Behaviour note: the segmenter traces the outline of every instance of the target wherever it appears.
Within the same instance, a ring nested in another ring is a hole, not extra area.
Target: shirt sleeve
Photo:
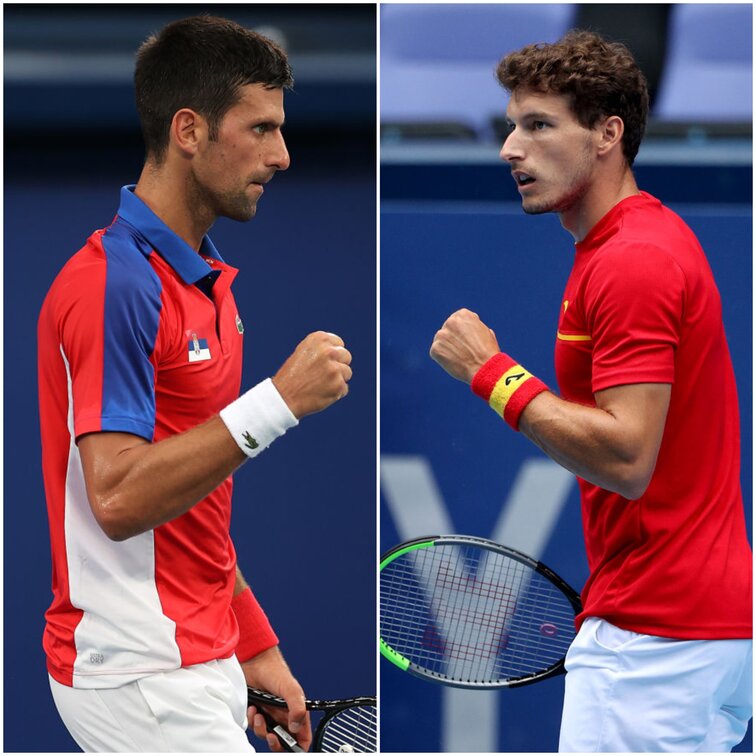
[[[675,351],[679,343],[685,303],[685,276],[679,265],[665,250],[646,244],[623,244],[604,249],[598,254],[586,280],[585,294],[586,319],[593,342],[592,388],[594,392],[618,385],[644,383],[674,383]]]
[[[159,279],[146,260],[115,249],[81,272],[74,283],[70,283],[61,330],[61,347],[70,372],[73,413],[73,427],[76,438],[88,432],[113,431],[131,433],[152,441],[155,424],[155,352],[161,307],[161,288]]]

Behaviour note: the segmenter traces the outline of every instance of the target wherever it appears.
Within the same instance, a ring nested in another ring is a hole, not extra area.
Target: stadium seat
[[[670,21],[668,54],[653,115],[659,120],[673,122],[751,122],[752,113],[752,4],[681,4],[673,6]]]
[[[388,4],[381,6],[381,114],[382,124],[428,125],[430,134],[433,124],[448,124],[460,126],[477,136],[491,136],[491,118],[503,115],[507,97],[495,78],[495,66],[506,53],[530,43],[555,41],[568,29],[575,14],[574,6],[566,4],[507,4],[485,5],[480,4],[420,5]]]

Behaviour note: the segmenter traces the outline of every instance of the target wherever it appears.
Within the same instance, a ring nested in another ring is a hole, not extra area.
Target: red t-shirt
[[[562,299],[555,353],[557,380],[564,399],[595,406],[594,392],[618,385],[644,383],[672,383],[670,405],[656,467],[648,489],[638,500],[630,501],[579,478],[584,532],[590,575],[583,592],[584,611],[577,620],[596,615],[628,630],[666,637],[692,639],[747,638],[752,636],[752,556],[747,539],[740,483],[739,415],[735,380],[723,326],[720,297],[702,248],[685,222],[650,195],[642,193],[623,200],[604,216],[576,248],[576,259]]]

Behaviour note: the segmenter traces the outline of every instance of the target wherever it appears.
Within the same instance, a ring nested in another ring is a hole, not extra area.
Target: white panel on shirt
[[[68,428],[71,437],[65,495],[65,538],[71,604],[85,613],[74,633],[76,652],[72,684],[77,688],[101,688],[116,687],[149,674],[179,668],[181,664],[180,652],[175,639],[175,622],[164,615],[155,580],[154,535],[152,530],[118,543],[109,539],[97,523],[88,502],[79,452],[74,436],[72,382],[68,359],[60,346],[67,373],[69,401]]]

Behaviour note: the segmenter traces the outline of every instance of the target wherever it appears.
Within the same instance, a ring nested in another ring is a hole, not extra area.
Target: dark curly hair
[[[593,32],[572,30],[556,43],[529,45],[504,57],[497,66],[496,75],[501,85],[511,93],[520,88],[543,93],[554,93],[568,96],[572,110],[581,125],[592,129],[601,118],[615,115],[620,117],[624,124],[622,147],[628,165],[632,166],[645,130],[649,106],[647,82],[631,53],[625,45],[607,41]]]
[[[292,72],[285,52],[271,40],[232,21],[208,15],[198,15],[173,22],[145,41],[137,52],[135,74],[136,102],[148,157],[161,163],[168,146],[170,124],[176,112],[182,108],[191,108],[208,119],[210,139],[216,139],[222,117],[238,100],[240,86],[259,83],[271,88],[291,88],[293,84]]]

